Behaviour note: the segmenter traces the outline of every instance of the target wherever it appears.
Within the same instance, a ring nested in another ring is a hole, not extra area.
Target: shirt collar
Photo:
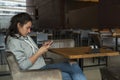
[[[28,36],[22,36],[18,34],[15,34],[17,38],[18,37],[20,39],[25,40],[23,39],[28,40]]]

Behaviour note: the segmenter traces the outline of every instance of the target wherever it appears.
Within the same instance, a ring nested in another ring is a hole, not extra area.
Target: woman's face
[[[20,34],[20,35],[25,36],[27,36],[28,32],[29,34],[31,30],[30,31],[32,24],[31,20],[30,22],[29,20],[27,23],[22,26],[21,27],[20,23],[17,24],[18,30]]]

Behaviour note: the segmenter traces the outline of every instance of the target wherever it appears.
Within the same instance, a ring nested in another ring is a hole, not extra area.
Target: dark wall
[[[66,24],[67,26],[71,26],[73,28],[85,28],[98,27],[99,23],[98,25],[98,2],[87,2],[81,1],[67,0],[66,5],[66,9],[67,7],[66,12]]]
[[[99,7],[99,20],[100,26],[113,27],[119,26],[120,24],[120,0],[100,0]]]
[[[97,27],[98,25],[98,7],[97,6],[93,6],[91,7],[87,7],[75,10],[69,11],[68,15],[69,19],[69,25],[74,27],[81,28],[86,28]]]
[[[65,26],[69,26],[73,28],[75,26],[77,28],[81,28],[94,27],[98,26],[98,19],[97,21],[98,17],[97,4],[93,2],[79,2],[78,0],[78,2],[71,0],[35,0],[35,6],[36,6],[38,10],[36,12],[38,11],[36,19],[38,19],[37,23],[38,27],[43,28],[70,28]]]
[[[35,0],[35,6],[37,7],[38,11],[38,27],[47,28],[52,28],[62,26],[64,25],[64,0]]]
[[[91,2],[77,1],[77,2],[73,0],[35,0],[35,3],[34,3],[37,9],[37,12],[36,10],[38,16],[37,19],[37,27],[47,28],[71,28],[69,27],[76,28],[88,28],[99,27],[103,26],[112,27],[119,26],[120,24],[120,0],[99,0],[99,2]]]
[[[67,7],[68,7],[67,19],[66,23],[70,25],[71,26],[76,26],[80,28],[91,28],[96,27],[101,28],[103,27],[112,28],[120,26],[120,0],[99,0],[99,2],[97,3],[91,2],[93,3],[89,2],[74,2],[68,1],[68,3],[69,3]],[[77,9],[79,10],[76,10]]]

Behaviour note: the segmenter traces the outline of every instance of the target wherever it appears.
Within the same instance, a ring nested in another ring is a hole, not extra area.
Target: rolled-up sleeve
[[[19,41],[15,40],[10,40],[7,46],[10,51],[15,55],[16,59],[18,62],[20,68],[24,70],[26,70],[33,65],[32,64],[32,63],[28,57],[27,59],[27,55],[26,57],[24,50],[21,45]]]

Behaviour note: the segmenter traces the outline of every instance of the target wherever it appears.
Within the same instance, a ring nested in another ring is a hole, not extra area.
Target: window
[[[13,0],[15,1],[11,0],[13,1],[9,0],[1,0],[0,3],[0,15],[14,15],[16,13],[22,12],[26,12],[26,0]]]
[[[11,17],[16,14],[22,12],[26,12],[26,0],[0,0],[0,29],[7,28],[8,28]]]

